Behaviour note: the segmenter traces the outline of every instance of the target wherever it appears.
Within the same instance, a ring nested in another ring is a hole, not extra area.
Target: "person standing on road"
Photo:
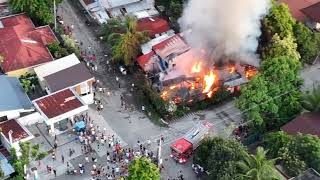
[[[85,156],[85,160],[88,164],[89,162],[89,157],[87,156]]]
[[[55,169],[53,169],[53,172],[56,178],[57,174],[57,173]]]
[[[64,164],[64,157],[65,156],[61,155],[61,159],[63,164]]]

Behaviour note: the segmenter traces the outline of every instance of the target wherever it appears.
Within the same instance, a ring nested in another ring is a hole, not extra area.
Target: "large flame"
[[[215,81],[216,76],[213,71],[211,71],[206,75],[204,77],[204,88],[202,92],[203,93],[209,93]]]
[[[192,67],[191,72],[193,73],[197,73],[201,72],[202,64],[202,62],[200,61],[198,62],[196,62]]]
[[[172,90],[176,88],[176,85],[172,85],[171,87],[170,85],[170,90]]]
[[[231,74],[235,72],[235,70],[236,70],[234,65],[230,65],[229,68],[229,73]]]

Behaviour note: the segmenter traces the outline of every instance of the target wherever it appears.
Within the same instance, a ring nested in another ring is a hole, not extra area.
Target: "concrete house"
[[[0,18],[0,55],[4,58],[1,64],[2,69],[7,75],[12,76],[19,77],[28,73],[33,73],[33,68],[37,66],[54,60],[50,53],[47,47],[48,44],[57,40],[54,34],[49,26],[35,27],[33,23],[29,17],[25,14],[18,14],[16,15],[12,15]]]
[[[35,68],[34,70],[38,77],[41,87],[46,90],[48,94],[51,94],[58,91],[70,88],[76,92],[86,104],[93,104],[93,86],[94,78],[89,71],[84,63],[81,63],[75,55],[76,54],[72,54],[67,56],[45,64]]]
[[[77,94],[76,92],[71,89],[66,89],[59,91],[40,98],[33,101],[34,104],[37,110],[44,118],[44,123],[48,126],[49,132],[52,135],[58,134],[62,133],[68,129],[67,124],[69,120],[73,121],[75,115],[77,115],[88,110],[88,107]]]
[[[9,77],[5,75],[1,75],[0,78],[0,86],[1,84],[0,93],[0,121],[4,121],[20,117],[22,113],[28,113],[34,111],[34,108],[29,98],[22,87],[21,86],[19,81],[18,78],[14,77]]]
[[[108,19],[115,17],[123,18],[124,16],[129,15],[137,17],[139,19],[149,17],[151,17],[159,14],[157,10],[155,9],[154,5],[155,1],[153,0],[80,0],[80,2],[89,14],[101,24],[106,23]]]
[[[310,28],[315,30],[320,31],[320,2],[319,2],[300,10],[307,16],[306,23]]]

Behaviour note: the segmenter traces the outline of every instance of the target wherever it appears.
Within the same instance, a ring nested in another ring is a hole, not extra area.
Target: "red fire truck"
[[[207,136],[208,136],[213,125],[207,121],[202,121],[204,122],[200,122],[194,127],[189,131],[181,138],[176,141],[170,146],[171,148],[171,154],[170,156],[180,163],[185,163],[187,160],[192,154],[195,149],[199,146],[201,141]]]

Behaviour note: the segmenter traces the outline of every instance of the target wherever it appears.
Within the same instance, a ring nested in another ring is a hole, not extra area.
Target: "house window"
[[[8,116],[3,116],[1,117],[0,118],[0,122],[2,122],[8,120],[7,117]]]
[[[109,18],[113,18],[113,17],[112,13],[108,10],[106,10],[107,15],[108,13]]]
[[[89,86],[87,82],[83,82],[85,83],[80,84],[80,93],[81,95],[85,95],[89,93],[90,89],[89,90]]]
[[[127,12],[126,8],[121,8],[120,11],[122,14],[122,15],[126,15],[127,13]]]

